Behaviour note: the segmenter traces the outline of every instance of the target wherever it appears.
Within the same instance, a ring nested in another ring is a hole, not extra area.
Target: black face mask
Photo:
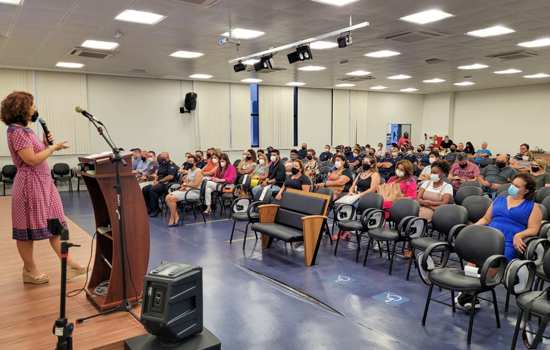
[[[248,161],[252,160],[252,157],[251,156],[247,156],[244,158]]]
[[[467,163],[459,163],[460,168],[462,168],[463,169],[467,167]]]
[[[363,163],[362,165],[362,169],[366,171],[368,171],[371,167],[372,166],[368,163]]]
[[[504,168],[506,165],[506,163],[504,162],[496,162],[497,167],[500,168]]]
[[[293,168],[292,167],[291,172],[293,175],[297,175],[298,174],[300,170],[297,168]]]
[[[184,164],[184,169],[187,170],[192,169],[194,165],[193,163],[187,162],[185,163]]]
[[[31,120],[33,123],[37,121],[39,117],[39,115],[38,111],[35,111],[31,117]]]
[[[456,148],[450,148],[451,153],[452,152],[456,152]]]
[[[305,157],[309,160],[312,160],[313,158],[313,156],[311,155],[307,155],[307,157]]]
[[[536,166],[538,167],[532,166],[534,167],[531,167],[532,172],[536,172],[535,173],[540,171],[540,167]]]
[[[305,146],[300,147],[304,150],[308,148]]]
[[[158,161],[159,165],[164,165],[168,163],[168,160],[164,159],[159,159]]]

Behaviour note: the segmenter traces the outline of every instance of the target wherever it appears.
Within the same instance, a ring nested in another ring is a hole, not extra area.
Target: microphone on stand
[[[78,106],[76,106],[75,109],[76,112],[83,115],[84,116],[91,121],[94,122],[99,123],[97,124],[103,125],[103,123],[99,120],[97,119],[91,114],[85,110]]]
[[[49,145],[53,145],[53,141],[50,141],[48,138],[48,136],[50,132],[47,126],[45,121],[41,118],[39,116],[38,120],[43,130],[45,135],[46,135],[46,141],[48,144]]]

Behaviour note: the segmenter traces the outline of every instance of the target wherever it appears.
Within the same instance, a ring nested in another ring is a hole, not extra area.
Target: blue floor
[[[459,310],[453,315],[450,307],[435,302],[431,303],[426,327],[422,327],[421,318],[428,289],[421,281],[413,268],[411,281],[405,281],[406,261],[396,257],[392,276],[387,275],[388,261],[379,257],[376,252],[369,256],[367,267],[354,263],[355,245],[347,242],[340,245],[338,256],[334,258],[331,244],[325,239],[321,244],[316,267],[306,268],[303,263],[303,253],[281,243],[264,252],[252,236],[243,255],[242,234],[237,232],[232,246],[228,242],[232,221],[216,217],[207,223],[194,223],[193,216],[188,216],[185,225],[169,229],[162,217],[150,219],[151,240],[150,267],[154,267],[162,261],[176,261],[202,266],[204,270],[204,324],[222,340],[223,349],[411,349],[506,349],[510,346],[516,315],[515,301],[508,314],[504,314],[504,292],[502,288],[498,291],[502,328],[496,329],[493,309],[488,302],[482,300],[482,308],[476,315],[471,347],[466,346],[468,315]],[[95,227],[90,200],[86,192],[62,194],[66,215],[88,232],[93,232]],[[434,290],[434,296],[444,302],[450,302],[450,293]],[[297,293],[281,285],[290,285]]]

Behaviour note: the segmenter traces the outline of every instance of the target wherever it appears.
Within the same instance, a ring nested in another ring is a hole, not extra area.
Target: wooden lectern
[[[120,250],[120,233],[118,225],[117,204],[115,185],[115,167],[112,161],[113,153],[103,153],[79,158],[82,169],[82,176],[88,189],[93,204],[96,227],[96,242],[95,257],[90,279],[85,291],[90,301],[101,311],[119,306],[123,300],[122,283],[122,272]],[[142,294],[144,277],[148,267],[149,253],[149,221],[144,200],[135,176],[132,172],[132,166],[131,153],[123,153],[122,157],[127,164],[120,164],[119,170],[121,179],[122,196],[121,203],[124,215],[126,258],[126,286],[128,301],[133,302],[138,301]],[[95,289],[103,281],[109,281],[108,293],[104,295],[97,295]]]

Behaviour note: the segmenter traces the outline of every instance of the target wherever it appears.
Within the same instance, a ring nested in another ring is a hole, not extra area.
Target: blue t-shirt
[[[489,156],[490,157],[492,156],[492,152],[490,150],[486,149],[478,149],[476,152],[476,154],[485,154]],[[474,161],[479,164],[485,158],[481,157],[476,157],[475,156]]]

